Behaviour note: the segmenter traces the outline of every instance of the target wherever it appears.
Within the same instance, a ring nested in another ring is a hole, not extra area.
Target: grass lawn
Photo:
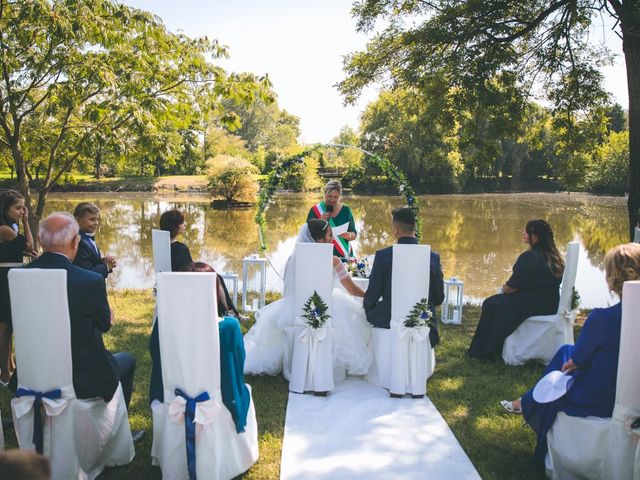
[[[500,362],[486,363],[468,359],[466,351],[479,317],[479,307],[465,306],[462,326],[441,325],[442,344],[437,348],[437,364],[435,374],[428,382],[428,395],[443,416],[482,477],[486,479],[543,479],[543,475],[534,471],[529,463],[535,440],[532,430],[525,426],[520,416],[503,413],[498,403],[502,399],[513,399],[532,385],[542,372],[542,366],[507,367]],[[110,291],[110,301],[116,316],[116,323],[109,334],[105,336],[107,347],[113,351],[129,351],[137,358],[136,386],[131,405],[130,417],[131,429],[146,429],[146,436],[136,447],[136,456],[129,466],[106,469],[101,479],[136,479],[161,478],[160,470],[150,466],[150,458],[152,423],[147,399],[150,364],[148,345],[153,309],[153,299],[150,290]],[[280,377],[247,377],[246,381],[252,386],[259,427],[260,460],[243,478],[250,479],[278,479],[287,397],[287,382]],[[10,394],[5,388],[0,393],[0,409],[5,417],[10,415]],[[5,429],[5,440],[8,448],[17,446],[13,429]]]

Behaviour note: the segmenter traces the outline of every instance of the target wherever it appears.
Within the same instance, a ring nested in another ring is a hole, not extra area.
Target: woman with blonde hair
[[[621,329],[622,312],[621,302],[606,308],[596,308],[589,315],[582,329],[575,345],[565,345],[560,348],[545,370],[544,375],[555,370],[566,372],[573,377],[573,383],[565,395],[550,403],[538,403],[533,398],[533,388],[520,398],[510,402],[503,400],[500,404],[508,411],[514,413],[522,413],[525,420],[537,434],[537,443],[533,459],[536,466],[543,467],[547,449],[546,436],[554,421],[558,412],[562,411],[571,416],[582,417],[594,416],[606,418],[611,417],[615,402],[616,386]],[[613,247],[605,256],[606,279],[610,290],[621,298],[624,281],[640,280],[640,244],[630,243]]]
[[[334,248],[333,255],[342,258],[347,258],[353,256],[353,251],[349,243],[357,238],[357,232],[353,215],[349,207],[341,203],[340,199],[342,192],[342,186],[338,180],[331,180],[324,186],[324,200],[313,206],[308,213],[307,221],[316,218],[328,221],[331,228],[337,232],[343,233],[334,234],[332,241]]]

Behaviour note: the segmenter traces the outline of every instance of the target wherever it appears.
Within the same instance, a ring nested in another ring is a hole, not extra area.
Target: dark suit
[[[376,252],[368,286],[363,303],[367,319],[374,327],[390,329],[391,309],[391,291],[393,247],[388,247]],[[431,250],[430,263],[429,307],[434,316],[436,327],[430,330],[430,341],[433,348],[439,343],[439,336],[435,314],[435,306],[441,304],[444,299],[444,288],[443,275],[439,255]],[[398,244],[419,244],[414,237],[403,237],[398,240]]]
[[[84,269],[91,270],[102,275],[105,279],[110,272],[104,261],[94,240],[88,235],[82,232],[80,232],[81,238],[79,244],[77,254],[74,260],[73,264]]]
[[[127,404],[131,394],[135,361],[131,355],[124,353],[113,355],[104,347],[102,334],[110,329],[110,312],[104,278],[97,273],[79,267],[71,263],[66,256],[54,253],[45,253],[24,268],[63,269],[67,271],[67,293],[69,306],[74,389],[77,397],[81,399],[101,397],[108,401],[112,398],[121,378]]]

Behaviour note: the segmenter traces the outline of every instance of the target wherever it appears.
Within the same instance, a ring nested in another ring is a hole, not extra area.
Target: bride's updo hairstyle
[[[314,219],[310,219],[307,223],[309,230],[311,236],[316,242],[325,238],[326,232],[329,225],[329,222],[325,220],[316,218]]]

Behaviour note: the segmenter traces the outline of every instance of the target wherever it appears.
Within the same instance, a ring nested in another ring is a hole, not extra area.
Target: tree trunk
[[[19,191],[25,197],[25,204],[29,212],[29,222],[34,238],[34,247],[37,247],[38,243],[37,236],[39,219],[32,209],[32,199],[29,184],[29,180],[27,175],[26,166],[21,148],[18,139],[17,141],[18,135],[14,134],[14,136],[10,143],[10,148],[14,162]]]
[[[626,63],[629,99],[629,109],[628,113],[629,125],[629,145],[630,149],[629,168],[629,182],[628,211],[630,226],[630,240],[633,241],[634,235],[634,229],[638,221],[638,210],[640,206],[640,32],[640,18],[633,18],[632,9],[630,4],[629,11],[631,18],[622,22],[623,38],[623,48]]]
[[[102,151],[102,145],[100,144],[96,153],[95,164],[95,169],[94,178],[99,180],[100,178],[101,180],[101,174],[102,156],[103,158]]]

